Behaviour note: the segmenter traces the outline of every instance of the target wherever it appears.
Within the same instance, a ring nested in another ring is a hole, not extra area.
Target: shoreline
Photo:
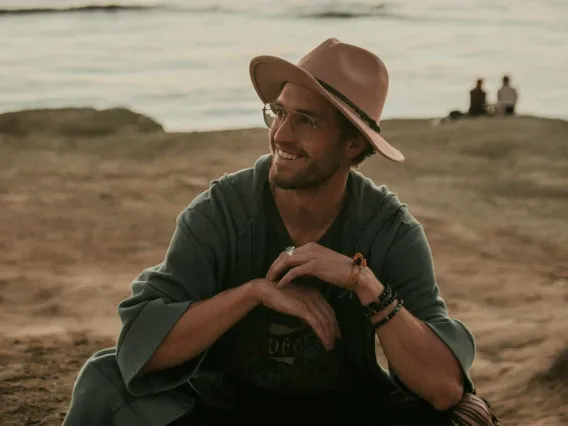
[[[0,134],[11,134],[9,127],[14,120],[28,120],[32,115],[42,116],[40,129],[45,129],[45,121],[51,119],[59,120],[65,115],[70,115],[75,113],[88,114],[88,118],[92,119],[111,120],[108,132],[119,131],[120,126],[137,125],[135,117],[156,127],[160,127],[165,134],[185,134],[242,131],[266,129],[261,123],[257,126],[203,128],[167,129],[158,118],[147,115],[137,110],[122,106],[106,108],[97,108],[90,106],[67,106],[67,107],[9,110],[0,112]],[[477,117],[464,117],[457,121],[453,122],[439,123],[451,125],[463,121],[504,120],[515,119],[542,120],[568,123],[568,117],[552,116],[543,116],[532,114],[518,114],[512,117],[499,116]],[[437,122],[445,118],[432,116],[430,117],[391,117],[382,119],[381,124],[388,126],[389,123],[426,123],[435,126]],[[120,115],[119,121],[110,117],[100,117],[101,114]],[[27,133],[36,133],[31,129],[27,129]],[[120,124],[120,118],[126,121]],[[113,131],[110,126],[117,126]],[[34,124],[29,122],[30,127]],[[143,131],[145,129],[137,128]]]

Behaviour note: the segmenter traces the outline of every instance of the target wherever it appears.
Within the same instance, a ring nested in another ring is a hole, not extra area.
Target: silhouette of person
[[[479,116],[488,114],[486,100],[486,93],[483,89],[483,79],[478,79],[475,87],[470,92],[470,105],[468,113],[469,116]]]
[[[505,115],[515,115],[515,108],[518,98],[518,94],[516,89],[510,85],[510,77],[506,74],[502,79],[502,87],[498,90],[497,97],[498,104],[499,110]]]

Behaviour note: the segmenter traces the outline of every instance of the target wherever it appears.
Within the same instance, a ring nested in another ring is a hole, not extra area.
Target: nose
[[[278,129],[274,130],[274,134],[273,139],[276,141],[291,141],[295,140],[293,127],[292,122],[292,117],[289,115],[284,118],[284,120]]]

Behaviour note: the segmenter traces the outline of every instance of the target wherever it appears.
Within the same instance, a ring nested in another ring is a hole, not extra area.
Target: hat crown
[[[380,58],[368,50],[352,45],[343,43],[336,39],[332,38],[325,41],[311,51],[298,62],[298,66],[302,68],[316,78],[331,86],[376,121],[380,120],[388,92],[389,76],[386,67]]]

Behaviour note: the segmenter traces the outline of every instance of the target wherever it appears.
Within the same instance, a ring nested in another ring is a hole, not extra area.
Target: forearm
[[[209,299],[193,303],[172,329],[152,357],[145,366],[142,372],[147,373],[173,367],[193,358],[201,353],[209,347],[249,312],[259,304],[259,299],[253,282],[249,282],[241,286],[224,291]]]
[[[408,388],[440,410],[446,410],[459,401],[463,392],[463,379],[461,369],[455,356],[429,327],[406,310],[402,308],[391,321],[377,329],[377,335],[390,366]],[[366,304],[377,298],[384,288],[371,272],[363,270],[360,279],[356,292],[362,304]],[[371,319],[374,324],[388,314],[396,306],[394,302],[391,306]]]

